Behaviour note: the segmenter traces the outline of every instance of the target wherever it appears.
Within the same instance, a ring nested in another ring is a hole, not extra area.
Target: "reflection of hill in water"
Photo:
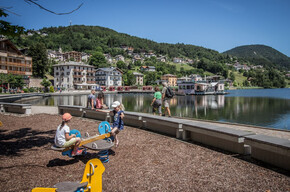
[[[198,111],[198,117],[204,119],[220,120],[224,120],[228,122],[232,122],[265,126],[273,124],[283,116],[289,114],[290,104],[290,100],[283,99],[269,98],[263,98],[253,97],[255,98],[247,97],[227,97],[223,110],[207,110],[206,114],[202,111]]]

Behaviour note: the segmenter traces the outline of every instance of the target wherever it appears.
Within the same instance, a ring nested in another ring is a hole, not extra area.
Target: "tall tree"
[[[89,64],[94,66],[98,68],[107,67],[108,67],[107,61],[106,60],[103,54],[104,53],[99,52],[95,52],[95,54],[94,52],[90,58]]]
[[[32,62],[33,62],[32,66],[33,72],[33,76],[43,78],[45,75],[48,69],[48,61],[46,49],[45,45],[42,43],[36,43],[31,46],[29,50],[28,55],[32,57]]]

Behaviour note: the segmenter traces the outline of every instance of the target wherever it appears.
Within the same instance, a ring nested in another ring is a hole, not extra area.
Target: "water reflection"
[[[170,108],[173,116],[193,118],[239,123],[282,129],[286,129],[290,130],[290,99],[267,97],[238,97],[240,96],[231,97],[220,95],[213,95],[199,96],[190,95],[186,96],[176,96],[170,100]],[[109,107],[116,99],[125,105],[126,111],[131,111],[148,113],[152,113],[152,108],[150,105],[154,94],[107,94],[104,101]],[[87,106],[87,95],[76,95],[74,96],[54,96],[39,100],[29,101],[34,105],[47,105],[51,106],[66,105],[70,105]]]

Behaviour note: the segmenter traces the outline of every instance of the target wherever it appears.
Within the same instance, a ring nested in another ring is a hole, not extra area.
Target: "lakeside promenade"
[[[119,134],[120,146],[112,149],[116,152],[116,156],[110,156],[110,162],[104,165],[106,169],[103,175],[103,191],[290,191],[290,178],[288,173],[266,165],[258,161],[247,162],[247,158],[239,155],[217,150],[195,143],[184,142],[180,140],[129,126],[125,126],[124,130]],[[50,187],[61,181],[80,181],[82,176],[84,167],[88,159],[96,157],[92,150],[90,156],[72,159],[61,155],[57,152],[49,150],[54,137],[56,128],[61,121],[61,116],[53,114],[15,115],[16,114],[0,114],[0,119],[3,123],[0,135],[1,140],[0,169],[1,188],[7,191],[29,191],[35,187]],[[69,126],[73,129],[79,129],[83,135],[86,131],[92,134],[97,133],[97,126],[100,121],[74,116]]]

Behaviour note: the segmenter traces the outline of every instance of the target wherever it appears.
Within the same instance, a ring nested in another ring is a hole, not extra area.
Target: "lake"
[[[289,87],[284,89],[259,89],[237,90],[229,90],[229,95],[215,95],[197,96],[193,95],[181,96],[176,96],[170,100],[170,107],[172,116],[219,121],[252,125],[286,130],[290,130],[290,91]],[[110,106],[113,101],[117,100],[123,103],[125,107],[125,111],[131,111],[148,113],[152,113],[151,101],[152,103],[153,94],[131,94],[109,94],[105,95],[105,103]],[[72,105],[87,106],[87,95],[75,95],[73,96],[53,96],[38,100],[28,101],[34,105],[46,105],[50,106],[67,105]]]

